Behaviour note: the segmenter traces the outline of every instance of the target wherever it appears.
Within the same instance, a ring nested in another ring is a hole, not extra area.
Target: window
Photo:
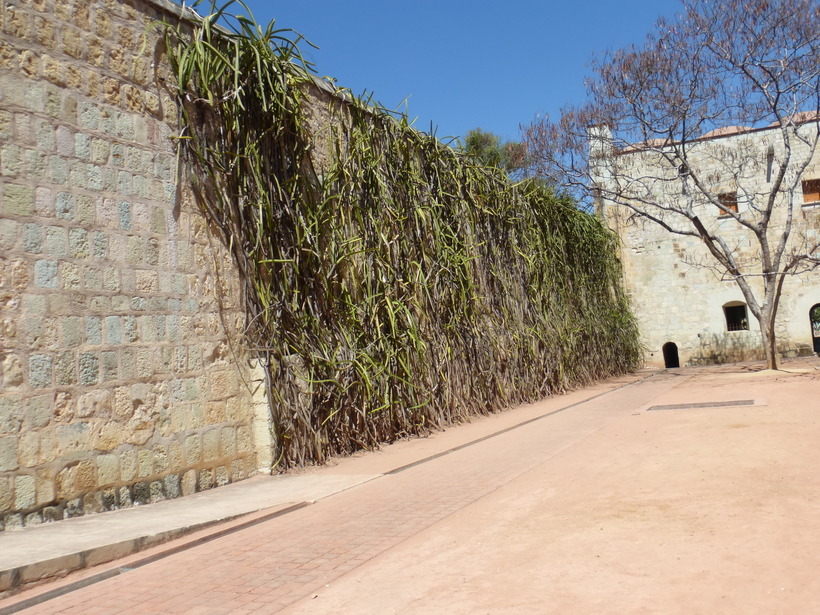
[[[719,209],[718,217],[731,217],[731,213],[727,213],[727,210],[736,213],[738,212],[737,195],[736,191],[729,193],[723,193],[718,195],[718,199],[723,209]]]
[[[732,302],[723,306],[724,313],[727,327],[727,331],[736,331],[749,330],[747,313],[747,309],[745,304],[738,302]]]
[[[820,202],[820,179],[810,179],[802,181],[803,201],[804,204],[811,204]]]

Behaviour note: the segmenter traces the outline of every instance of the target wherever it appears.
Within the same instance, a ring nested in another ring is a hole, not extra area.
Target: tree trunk
[[[771,369],[775,370],[779,369],[779,359],[776,346],[776,337],[774,329],[774,315],[768,312],[764,312],[759,320],[761,331],[762,341],[766,359],[767,369]]]

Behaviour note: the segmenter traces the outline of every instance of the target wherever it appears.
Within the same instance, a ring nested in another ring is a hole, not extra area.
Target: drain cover
[[[658,405],[647,408],[647,411],[673,410],[682,409],[707,408],[713,408],[739,406],[748,406],[755,405],[755,400],[734,400],[732,401],[706,402],[696,403],[690,403],[666,405]]]

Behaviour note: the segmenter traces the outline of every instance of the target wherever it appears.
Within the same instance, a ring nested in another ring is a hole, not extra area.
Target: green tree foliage
[[[499,136],[479,128],[474,128],[467,133],[463,140],[462,148],[476,163],[499,168],[511,175],[521,172],[526,167],[526,148],[522,143],[512,142],[502,142]]]

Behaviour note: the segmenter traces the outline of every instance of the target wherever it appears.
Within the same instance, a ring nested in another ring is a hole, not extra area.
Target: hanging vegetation
[[[314,462],[410,434],[420,434],[477,413],[492,412],[635,368],[640,359],[637,331],[621,289],[615,237],[594,218],[535,182],[513,185],[500,170],[474,165],[468,158],[408,125],[407,119],[341,92],[331,96],[316,84],[302,60],[293,33],[260,26],[243,16],[225,20],[227,4],[190,27],[168,28],[169,55],[177,81],[183,129],[179,143],[191,187],[202,210],[231,250],[245,283],[249,346],[268,361],[278,469]],[[235,28],[230,31],[216,27],[227,22]]]

